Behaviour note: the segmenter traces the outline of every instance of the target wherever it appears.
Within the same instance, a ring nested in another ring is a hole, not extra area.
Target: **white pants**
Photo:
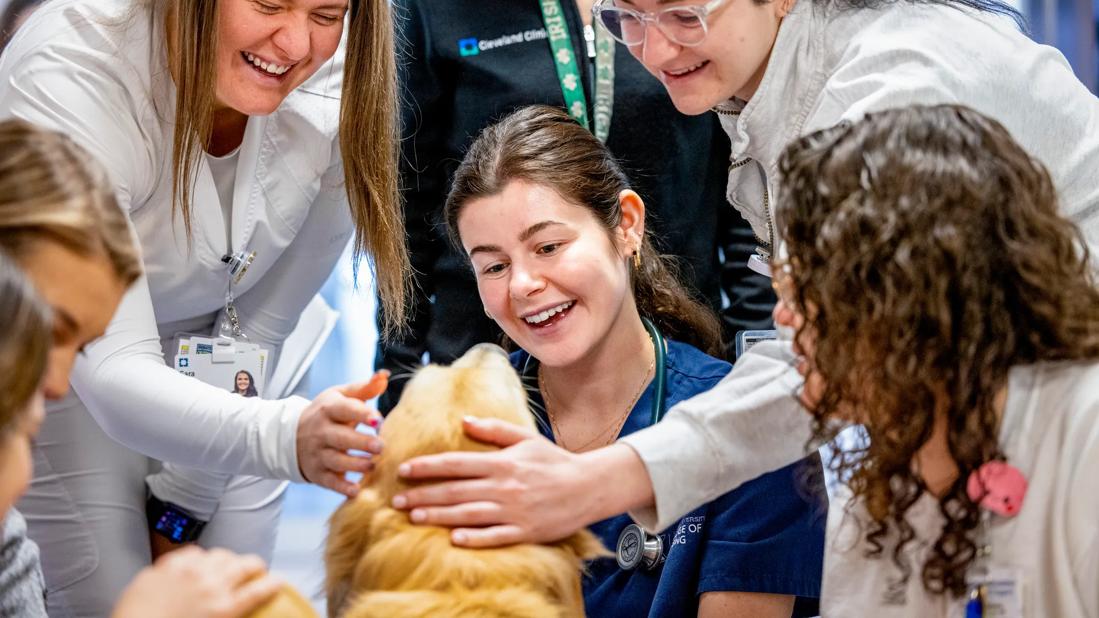
[[[114,442],[103,432],[78,398],[72,394],[64,400],[50,405],[34,449],[34,477],[30,488],[18,505],[27,520],[30,537],[39,545],[47,591],[47,609],[51,618],[106,617],[124,588],[151,559],[145,510],[145,476],[159,468],[160,463]],[[240,553],[255,553],[270,562],[286,482],[240,476],[232,478],[216,513],[203,532],[198,543],[205,547],[224,547]]]

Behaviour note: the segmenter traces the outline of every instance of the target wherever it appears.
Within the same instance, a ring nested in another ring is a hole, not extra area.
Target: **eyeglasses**
[[[601,0],[592,9],[594,15],[611,35],[616,40],[628,46],[640,45],[645,41],[648,23],[654,23],[668,39],[682,46],[695,46],[701,44],[708,33],[707,20],[711,13],[729,0],[711,0],[703,5],[675,6],[651,12],[642,12],[613,5],[614,0]]]

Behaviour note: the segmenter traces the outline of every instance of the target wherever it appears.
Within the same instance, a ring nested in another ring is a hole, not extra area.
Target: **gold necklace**
[[[578,447],[573,448],[566,444],[562,433],[559,428],[551,408],[551,403],[557,405],[545,383],[541,363],[538,368],[538,384],[544,399],[546,413],[549,418],[554,435],[559,445],[572,452],[582,452],[603,439],[611,430],[610,437],[596,446],[601,447],[611,443],[619,434],[634,407],[638,401],[649,381],[649,377],[655,367],[655,353],[653,360],[643,375],[642,380],[637,390],[626,407],[622,416],[586,443]]]

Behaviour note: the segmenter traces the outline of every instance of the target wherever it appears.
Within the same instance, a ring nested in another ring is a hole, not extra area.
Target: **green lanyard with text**
[[[544,22],[561,88],[569,114],[587,129],[593,130],[587,112],[587,102],[565,15],[559,0],[539,0]],[[605,142],[609,132],[613,109],[614,67],[614,40],[603,28],[593,26],[594,32],[585,38],[590,54],[594,51],[596,69],[594,113],[594,134],[601,142]]]

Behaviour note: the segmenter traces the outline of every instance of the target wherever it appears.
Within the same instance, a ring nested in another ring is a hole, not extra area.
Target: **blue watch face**
[[[175,543],[181,543],[187,540],[188,531],[194,526],[194,519],[168,506],[164,511],[156,522],[154,527],[157,532],[166,537]]]

